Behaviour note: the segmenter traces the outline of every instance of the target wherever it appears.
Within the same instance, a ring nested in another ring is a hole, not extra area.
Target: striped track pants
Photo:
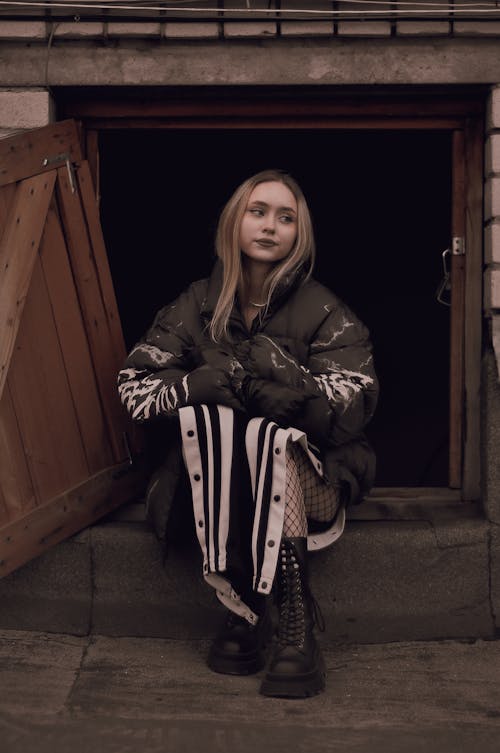
[[[253,574],[251,589],[262,594],[270,594],[274,580],[285,514],[287,451],[290,442],[299,444],[310,461],[315,476],[323,478],[323,464],[311,449],[303,432],[293,428],[284,429],[266,418],[247,419],[227,407],[218,405],[199,405],[180,408],[179,413],[184,458],[190,481],[196,530],[203,557],[203,572],[205,580],[216,589],[218,598],[229,608],[253,623],[258,619],[242,598],[249,572]],[[331,544],[343,531],[345,516],[343,506],[327,536]]]

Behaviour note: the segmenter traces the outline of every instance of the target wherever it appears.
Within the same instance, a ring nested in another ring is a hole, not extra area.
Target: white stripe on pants
[[[288,443],[297,441],[307,455],[317,475],[323,477],[322,463],[309,447],[305,433],[293,428],[283,429],[267,418],[254,418],[248,421],[228,407],[217,405],[186,406],[179,410],[184,458],[190,480],[196,529],[203,557],[203,571],[205,579],[217,590],[217,595],[229,608],[253,622],[258,618],[241,598],[239,585],[234,582],[233,573],[253,570],[252,589],[263,594],[270,594],[273,584],[282,533],[286,501],[286,460]],[[243,530],[241,520],[248,521],[247,531]]]

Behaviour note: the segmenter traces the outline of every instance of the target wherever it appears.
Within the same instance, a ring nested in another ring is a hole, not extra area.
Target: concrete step
[[[312,588],[325,616],[328,638],[350,642],[370,643],[425,639],[494,637],[495,621],[490,594],[489,523],[476,517],[460,520],[453,518],[439,521],[350,520],[343,536],[334,546],[311,557]],[[142,636],[169,638],[200,638],[211,634],[223,613],[212,591],[201,579],[201,557],[195,540],[178,543],[164,562],[162,550],[144,517],[141,505],[91,527],[59,545],[0,581],[0,628],[70,633],[75,635]]]

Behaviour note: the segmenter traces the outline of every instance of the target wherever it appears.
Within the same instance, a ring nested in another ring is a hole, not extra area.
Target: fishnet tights
[[[322,522],[328,522],[334,518],[339,502],[337,491],[336,487],[324,482],[312,467],[309,459],[305,452],[297,444],[289,443],[287,449],[286,482],[286,501],[283,534],[288,537],[302,537],[307,535],[307,518]]]
[[[303,537],[307,535],[307,523],[304,500],[304,492],[300,481],[297,462],[296,463],[293,451],[293,447],[290,442],[287,447],[286,460],[286,501],[284,518],[283,535],[287,537]]]

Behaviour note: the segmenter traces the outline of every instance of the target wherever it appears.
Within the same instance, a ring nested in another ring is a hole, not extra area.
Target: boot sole
[[[285,676],[276,674],[268,673],[261,684],[260,694],[270,697],[287,698],[307,698],[318,694],[324,691],[326,682],[326,669],[323,660],[321,660],[319,666],[314,670],[306,674],[300,674],[292,676]]]
[[[257,673],[265,666],[266,660],[266,656],[264,652],[260,652],[256,655],[254,654],[236,659],[232,656],[228,656],[217,652],[211,651],[207,661],[208,666],[212,671],[223,674],[244,676]]]

